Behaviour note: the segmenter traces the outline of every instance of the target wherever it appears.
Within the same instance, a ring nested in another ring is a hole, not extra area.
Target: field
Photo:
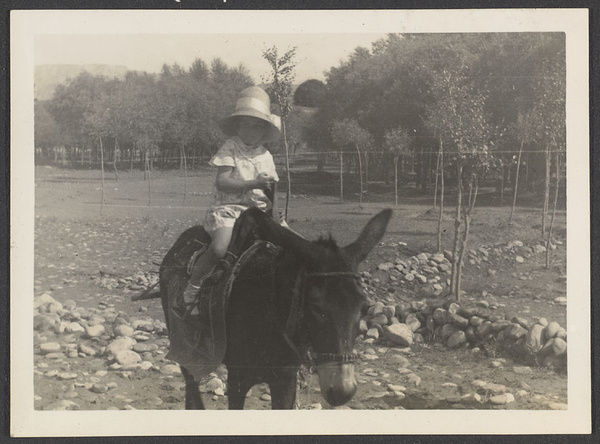
[[[105,181],[105,206],[101,209],[101,172],[37,166],[35,182],[35,297],[49,296],[59,303],[62,315],[68,312],[96,333],[80,332],[73,323],[48,321],[36,316],[34,371],[35,408],[42,410],[78,409],[85,410],[120,409],[183,409],[183,380],[176,365],[163,359],[169,344],[159,300],[131,302],[130,297],[155,280],[159,261],[183,230],[200,222],[210,201],[212,174],[207,169],[188,173],[185,200],[183,175],[178,171],[153,172],[150,191],[140,172],[121,172],[118,182],[108,172]],[[449,349],[439,343],[414,343],[410,349],[398,348],[384,339],[370,340],[361,335],[356,347],[360,356],[357,366],[358,393],[345,409],[550,409],[567,407],[567,379],[565,371],[517,362],[495,347]],[[353,241],[367,220],[380,209],[394,207],[394,216],[383,239],[359,270],[371,272],[371,282],[366,288],[371,299],[403,304],[433,298],[426,287],[390,278],[378,265],[424,253],[436,253],[437,212],[432,209],[432,200],[405,189],[396,208],[392,192],[374,187],[360,209],[355,196],[343,203],[333,193],[318,194],[318,180],[307,172],[297,176],[299,187],[293,190],[289,218],[290,226],[310,240],[331,233],[341,246]],[[508,319],[518,315],[532,321],[542,317],[566,327],[566,306],[554,300],[566,296],[566,213],[559,210],[555,224],[556,249],[551,251],[551,268],[544,269],[545,255],[532,253],[515,262],[514,257],[490,256],[490,261],[465,263],[463,302],[490,304]],[[518,206],[513,225],[507,224],[510,208],[494,206],[484,197],[474,211],[469,250],[521,241],[526,247],[539,244],[541,212],[536,208]],[[139,368],[123,370],[106,359],[105,352],[119,325],[136,326],[136,349],[144,361]],[[226,369],[201,382],[204,399],[209,408],[226,409]],[[331,409],[319,394],[316,375],[304,369],[298,400],[300,409]],[[267,387],[256,385],[248,396],[246,409],[270,409]],[[453,228],[452,209],[449,205],[444,220],[444,249],[451,249]],[[506,402],[489,402],[493,395],[509,393],[513,398]]]

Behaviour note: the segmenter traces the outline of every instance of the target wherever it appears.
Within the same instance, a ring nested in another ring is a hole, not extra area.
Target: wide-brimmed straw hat
[[[218,123],[220,129],[228,136],[233,136],[237,134],[238,118],[244,116],[255,117],[268,123],[268,129],[262,142],[274,142],[280,137],[281,131],[281,120],[279,116],[270,113],[270,99],[267,93],[261,88],[256,86],[252,86],[241,91],[238,96],[234,112],[229,116],[220,120]]]

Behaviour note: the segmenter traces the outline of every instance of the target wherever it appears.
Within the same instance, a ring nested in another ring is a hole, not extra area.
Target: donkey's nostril
[[[327,402],[333,406],[340,406],[345,404],[351,400],[354,395],[356,391],[356,385],[349,385],[351,386],[346,386],[342,389],[338,388],[330,388],[324,395]]]

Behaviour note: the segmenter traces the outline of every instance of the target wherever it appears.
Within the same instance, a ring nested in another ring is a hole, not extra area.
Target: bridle
[[[296,276],[291,305],[283,336],[288,344],[299,358],[304,363],[307,359],[302,357],[297,345],[293,342],[292,337],[296,330],[299,326],[300,320],[304,314],[303,312],[307,281],[314,278],[350,278],[360,280],[360,274],[353,272],[346,271],[332,272],[317,272],[307,273],[303,267]],[[336,363],[354,363],[357,359],[356,353],[326,353],[310,351],[308,353],[308,362],[309,366],[335,362]]]

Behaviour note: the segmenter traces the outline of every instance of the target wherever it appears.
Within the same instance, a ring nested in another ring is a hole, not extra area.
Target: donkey
[[[239,256],[256,237],[277,246],[277,250],[261,249],[240,271],[233,283],[225,314],[226,330],[226,349],[223,361],[228,370],[228,397],[229,409],[243,409],[247,392],[257,383],[266,383],[270,386],[272,409],[292,409],[295,405],[297,373],[307,355],[316,366],[322,395],[331,406],[346,404],[355,394],[357,385],[354,376],[354,364],[356,357],[353,351],[360,315],[366,300],[361,290],[357,268],[384,234],[392,213],[388,208],[370,219],[355,242],[340,248],[331,237],[311,242],[278,224],[260,210],[250,209],[243,213],[236,223],[228,253],[230,257]],[[183,233],[162,263],[160,280],[162,304],[168,324],[169,301],[174,297],[168,292],[183,291],[187,278],[185,268],[173,262],[174,250],[202,228],[195,227]],[[204,409],[197,382],[191,371],[182,363],[181,368],[186,384],[185,409]]]

